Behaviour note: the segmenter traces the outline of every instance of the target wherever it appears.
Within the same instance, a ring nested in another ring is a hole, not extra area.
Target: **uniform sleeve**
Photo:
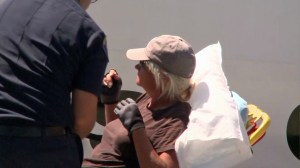
[[[81,63],[80,64],[79,70],[76,78],[75,79],[75,88],[76,88],[87,91],[96,95],[97,96],[99,95],[101,87],[101,83],[103,76],[105,72],[108,61],[108,57],[107,50],[105,34],[101,31],[100,30],[95,32],[89,37],[89,38],[87,42],[85,56]]]

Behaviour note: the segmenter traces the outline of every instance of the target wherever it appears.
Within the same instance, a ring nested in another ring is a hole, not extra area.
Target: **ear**
[[[162,80],[166,81],[166,82],[170,80],[168,73],[164,71],[160,71],[161,77]]]

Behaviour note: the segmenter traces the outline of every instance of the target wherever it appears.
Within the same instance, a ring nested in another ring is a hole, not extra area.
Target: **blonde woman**
[[[175,168],[179,167],[174,147],[176,138],[185,130],[189,120],[188,117],[191,109],[190,105],[186,102],[191,96],[193,85],[191,79],[195,66],[195,57],[191,46],[181,37],[169,35],[162,35],[151,40],[145,48],[133,49],[127,51],[127,57],[132,60],[140,61],[135,67],[137,71],[136,84],[144,89],[145,93],[143,94],[135,101],[129,98],[119,102],[118,98],[121,85],[121,79],[115,70],[111,70],[105,77],[103,81],[104,85],[101,100],[105,105],[106,124],[101,143],[96,146],[92,153],[92,158],[85,159],[83,167],[106,167],[151,168],[158,167]]]

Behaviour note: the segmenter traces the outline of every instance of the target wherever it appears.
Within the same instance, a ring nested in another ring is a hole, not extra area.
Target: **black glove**
[[[102,88],[100,96],[101,103],[106,104],[114,104],[118,102],[119,102],[119,98],[122,85],[122,81],[121,78],[117,80],[112,77],[112,81],[113,83],[111,88],[110,88],[106,85],[102,83]],[[105,78],[109,73],[108,73],[103,77]]]
[[[125,128],[131,133],[135,130],[139,128],[143,128],[145,127],[144,124],[143,119],[141,115],[137,105],[135,101],[129,98],[125,99],[127,100],[122,100],[120,103],[119,102],[114,110],[114,111],[118,116]]]

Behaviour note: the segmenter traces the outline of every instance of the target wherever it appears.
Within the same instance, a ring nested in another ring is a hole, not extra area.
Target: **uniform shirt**
[[[74,89],[80,89],[98,95],[100,91],[100,82],[103,76],[108,60],[105,39],[105,35],[102,31],[79,4],[78,0],[2,0],[0,3],[0,121],[1,125],[30,125],[53,126],[72,126],[72,110],[70,102],[70,92]]]
[[[137,104],[141,113],[144,122],[147,135],[154,149],[159,153],[174,149],[176,140],[186,128],[189,120],[188,118],[191,108],[189,104],[184,102],[178,102],[171,106],[164,109],[158,110],[150,110],[147,106],[150,102],[150,98],[148,94],[144,94],[137,100]],[[116,119],[108,124],[104,129],[103,135],[101,143],[97,145],[94,149],[92,153],[92,158],[85,159],[84,165],[125,165],[129,168],[135,168],[139,167],[134,145],[131,138],[119,119]]]

